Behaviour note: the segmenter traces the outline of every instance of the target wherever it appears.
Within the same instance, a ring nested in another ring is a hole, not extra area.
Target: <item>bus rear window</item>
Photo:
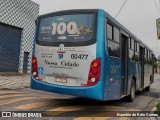
[[[41,42],[52,42],[56,43],[63,42],[83,42],[87,41],[92,40],[94,36],[93,37],[94,29],[94,15],[92,14],[79,14],[75,15],[75,14],[73,15],[65,15],[49,17],[42,18],[40,19],[38,37],[38,41]]]

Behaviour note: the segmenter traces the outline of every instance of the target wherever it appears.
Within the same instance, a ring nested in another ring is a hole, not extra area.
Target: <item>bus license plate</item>
[[[59,77],[55,77],[55,82],[63,83],[67,83],[67,78]]]

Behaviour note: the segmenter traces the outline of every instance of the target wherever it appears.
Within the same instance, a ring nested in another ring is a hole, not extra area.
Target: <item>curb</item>
[[[23,86],[25,87],[21,87],[11,88],[0,88],[0,90],[14,90],[19,89],[30,88],[30,86]]]

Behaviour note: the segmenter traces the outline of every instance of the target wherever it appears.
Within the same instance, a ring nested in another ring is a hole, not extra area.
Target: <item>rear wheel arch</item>
[[[129,102],[133,102],[135,98],[136,86],[136,84],[135,79],[132,78],[130,86],[130,91],[128,97],[127,95],[127,99]]]
[[[136,78],[137,77],[133,76],[131,82],[132,84],[132,80],[134,80],[135,86],[135,90],[136,88]],[[131,86],[131,84],[129,85]]]

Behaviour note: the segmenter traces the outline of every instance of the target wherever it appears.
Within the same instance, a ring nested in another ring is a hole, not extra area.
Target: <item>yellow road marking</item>
[[[31,109],[45,106],[50,105],[55,105],[64,103],[68,103],[70,101],[49,101],[47,102],[40,102],[28,104],[17,106],[16,109],[27,110]]]
[[[83,119],[87,120],[106,120],[110,118],[113,118],[111,117],[99,117],[102,116],[112,116],[113,114],[116,115],[112,112],[98,112],[100,113],[96,113],[88,115],[85,117],[78,117],[73,120],[85,120]],[[87,118],[88,119],[86,119],[86,118]]]
[[[50,96],[46,96],[38,94],[34,94],[30,93],[32,94],[28,93],[29,94],[24,93],[22,94],[13,94],[9,95],[11,94],[7,95],[9,94],[0,96],[0,98],[5,98],[14,97],[18,96],[16,97],[21,96],[31,96],[44,97],[53,98],[57,98],[59,97]]]
[[[132,120],[130,118],[126,117],[122,117],[118,118],[118,120]]]
[[[4,95],[0,96],[0,98],[6,98],[11,97],[15,97],[18,96],[16,97],[21,96],[27,96],[31,94],[13,94],[11,95]]]
[[[76,120],[108,120],[110,118],[114,118],[112,117],[80,117],[78,118],[73,119]],[[118,118],[116,116],[116,120],[132,120],[130,118],[126,117],[122,117]]]
[[[2,94],[6,94],[9,93],[7,94],[19,93],[26,93],[28,92],[24,92],[12,91],[0,91],[0,95]]]
[[[49,96],[37,94],[30,93],[28,92],[29,93],[25,92],[11,91],[2,91],[0,94],[0,98],[6,98],[18,96],[25,96],[25,95],[28,96],[33,96],[42,97],[55,98],[61,98],[59,97]],[[23,93],[24,95],[22,95]],[[7,93],[8,93],[8,94],[7,95]]]
[[[86,109],[91,108],[120,108],[122,107],[114,106],[99,106],[95,105],[97,106],[93,105],[89,105],[87,106],[81,105],[77,105],[75,106],[65,106],[51,109],[46,111],[45,113],[50,115],[54,115],[52,116],[56,115],[66,112],[74,111]]]
[[[17,98],[13,99],[5,100],[0,101],[0,105],[4,105],[18,102],[32,99],[37,99],[36,95],[35,97],[29,97]],[[43,97],[43,96],[39,98],[49,98],[45,96]]]
[[[139,109],[131,108],[133,109],[129,109],[126,111],[143,111]]]
[[[112,117],[80,117],[78,118],[73,119],[76,120],[106,120]]]
[[[73,111],[82,109],[91,108],[120,108],[122,107],[114,106],[104,106],[90,105],[86,106],[88,105],[77,105],[75,106],[66,106],[55,108],[48,110],[46,111]]]
[[[0,105],[4,105],[18,102],[31,99],[36,99],[36,97],[25,97],[21,98],[18,98],[7,100],[0,101]]]

